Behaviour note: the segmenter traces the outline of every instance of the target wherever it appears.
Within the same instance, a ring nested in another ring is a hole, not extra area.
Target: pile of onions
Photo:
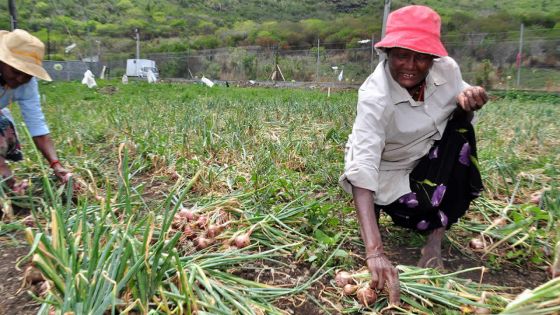
[[[351,273],[344,271],[338,271],[335,276],[335,282],[337,286],[342,288],[344,295],[355,295],[359,302],[365,306],[368,306],[374,303],[377,299],[377,293],[367,285],[366,286],[356,285]]]

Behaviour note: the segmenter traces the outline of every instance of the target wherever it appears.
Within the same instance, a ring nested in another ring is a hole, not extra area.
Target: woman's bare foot
[[[445,234],[445,227],[441,227],[432,231],[428,237],[426,244],[421,250],[421,257],[417,265],[423,268],[432,268],[442,270],[444,269],[443,262],[441,254],[441,245],[443,238]]]
[[[443,261],[441,255],[441,248],[436,246],[431,246],[425,245],[421,250],[421,257],[418,263],[418,267],[425,268],[431,268],[440,270],[444,269],[443,265]]]

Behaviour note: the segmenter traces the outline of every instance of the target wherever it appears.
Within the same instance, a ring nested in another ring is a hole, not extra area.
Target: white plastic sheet
[[[214,84],[215,83],[203,76],[201,79],[202,82],[209,87],[213,87]]]
[[[338,81],[342,81],[343,79],[343,70],[341,70],[338,76]]]
[[[82,80],[82,84],[86,84],[88,87],[88,88],[92,88],[97,86],[93,73],[89,70],[88,70],[84,73],[84,77]]]
[[[147,79],[148,83],[153,83],[157,82],[157,79],[155,75],[151,69],[149,69],[147,73]]]

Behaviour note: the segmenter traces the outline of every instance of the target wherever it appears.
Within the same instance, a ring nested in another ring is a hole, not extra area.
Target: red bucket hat
[[[440,40],[441,19],[439,15],[429,7],[417,5],[411,5],[399,9],[391,13],[388,17],[386,29],[386,34],[382,40],[374,45],[377,48],[391,48],[396,47],[403,48],[440,57],[449,55]]]

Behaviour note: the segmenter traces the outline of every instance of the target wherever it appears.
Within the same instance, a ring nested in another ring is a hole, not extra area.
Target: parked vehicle
[[[155,61],[147,59],[127,59],[126,72],[126,77],[136,77],[144,79],[147,79],[149,71],[153,73],[156,79],[159,80],[159,72],[156,66]]]

